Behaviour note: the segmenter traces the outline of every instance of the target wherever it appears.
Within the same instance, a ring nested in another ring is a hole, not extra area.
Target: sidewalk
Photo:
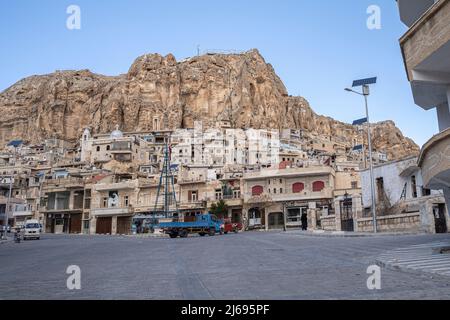
[[[309,236],[322,237],[373,237],[390,236],[394,236],[413,235],[426,234],[419,232],[408,232],[410,233],[402,232],[381,232],[377,233],[359,232],[335,231],[314,230],[310,231],[294,230],[289,230],[285,232],[286,234],[299,235]]]
[[[14,239],[11,237],[7,236],[5,241],[5,239],[0,239],[0,244],[3,244],[11,241]]]
[[[376,260],[377,264],[382,267],[398,270],[419,273],[427,273],[429,274],[450,277],[450,255],[449,251],[450,245],[450,241],[440,241],[442,242],[437,242],[412,246],[391,250],[377,257]]]

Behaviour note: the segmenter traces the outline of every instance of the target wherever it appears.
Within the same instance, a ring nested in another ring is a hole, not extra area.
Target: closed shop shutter
[[[80,214],[74,214],[70,216],[70,229],[69,231],[71,234],[78,233],[76,234],[81,233],[81,225],[82,215]]]
[[[96,233],[99,234],[111,234],[112,228],[112,218],[110,217],[99,217],[101,218],[97,218],[96,225]]]
[[[117,234],[122,234],[127,235],[131,233],[131,217],[118,217],[117,220]]]

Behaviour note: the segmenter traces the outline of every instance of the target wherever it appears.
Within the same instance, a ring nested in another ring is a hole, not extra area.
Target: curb
[[[324,232],[317,231],[303,232],[287,231],[286,234],[295,235],[300,235],[314,237],[322,237],[331,238],[335,237],[340,238],[350,238],[373,237],[382,237],[403,236],[422,235],[426,235],[426,233],[417,232],[413,233],[379,233],[375,234],[371,233],[360,233],[342,232],[336,231],[332,232],[328,232],[322,231]]]

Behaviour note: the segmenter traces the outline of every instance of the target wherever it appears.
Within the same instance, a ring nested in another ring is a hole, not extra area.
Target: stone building
[[[131,230],[132,219],[134,214],[134,207],[138,205],[139,187],[139,180],[131,175],[107,175],[91,186],[90,228],[90,234],[129,234]]]
[[[399,8],[401,21],[409,27],[408,31],[399,39],[408,78],[410,82],[415,103],[422,108],[426,110],[436,109],[439,128],[439,132],[426,143],[422,148],[418,163],[422,170],[423,181],[424,187],[436,190],[443,190],[447,205],[447,211],[450,207],[450,23],[450,0],[397,0]]]
[[[377,230],[382,231],[420,231],[432,233],[439,232],[447,232],[450,225],[448,217],[445,213],[446,209],[445,202],[442,191],[429,190],[425,186],[422,175],[422,171],[417,164],[417,157],[409,157],[404,159],[381,164],[374,167],[375,192],[377,213]],[[371,208],[372,204],[371,193],[370,174],[370,170],[366,169],[361,171],[362,197],[364,209],[362,218],[358,220],[359,228],[364,231],[373,231],[373,226]]]
[[[177,129],[171,137],[172,149],[172,159],[173,163],[187,165],[220,166],[238,164],[238,165],[265,164],[274,164],[279,162],[279,158],[280,144],[278,131],[274,130],[266,130],[218,128],[210,128],[204,131],[200,123],[193,129]]]
[[[97,167],[102,167],[106,164],[112,161],[127,164],[131,167],[137,168],[141,165],[147,164],[150,162],[154,163],[158,162],[161,157],[162,150],[160,141],[151,133],[124,133],[117,128],[109,134],[97,134],[92,137],[89,129],[84,130],[80,144],[80,161],[84,163],[88,163]]]
[[[82,225],[84,206],[85,182],[82,177],[64,176],[55,177],[53,174],[52,179],[48,179],[43,186],[43,195],[41,201],[41,205],[40,212],[43,214],[45,223],[45,232],[50,233],[82,233]]]

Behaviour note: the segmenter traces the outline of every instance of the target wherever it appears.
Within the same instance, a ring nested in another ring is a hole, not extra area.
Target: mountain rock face
[[[345,144],[351,145],[357,137],[361,137],[356,127],[314,113],[305,98],[289,96],[285,87],[271,65],[266,63],[258,51],[254,49],[242,54],[211,54],[194,57],[178,62],[173,55],[162,56],[157,54],[144,55],[136,59],[127,74],[111,77],[95,74],[87,70],[77,71],[59,71],[46,75],[28,77],[18,82],[0,94],[0,143],[3,145],[14,139],[22,139],[31,143],[38,143],[46,138],[58,138],[76,143],[80,138],[84,128],[89,127],[93,133],[111,132],[118,124],[123,131],[148,131],[158,129],[192,128],[195,121],[202,121],[205,127],[215,126],[220,121],[226,121],[236,128],[263,128],[280,129],[285,128],[302,129],[306,132],[326,138],[337,137]],[[418,153],[419,148],[411,139],[405,138],[391,120],[374,125],[374,149],[386,152],[392,160]]]

